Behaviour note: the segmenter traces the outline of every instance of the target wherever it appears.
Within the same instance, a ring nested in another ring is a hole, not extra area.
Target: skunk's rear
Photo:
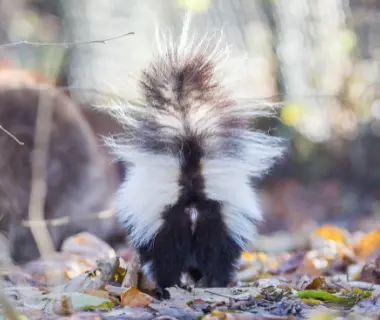
[[[226,286],[230,281],[235,263],[246,244],[255,238],[255,224],[262,216],[256,192],[252,185],[252,177],[261,177],[282,154],[281,140],[252,129],[252,120],[261,116],[267,117],[274,114],[276,106],[245,100],[237,100],[224,84],[223,61],[228,55],[227,49],[223,49],[204,39],[198,42],[190,42],[184,33],[179,44],[167,43],[151,65],[142,72],[140,85],[142,101],[141,105],[116,106],[111,111],[124,127],[125,135],[107,139],[118,157],[129,165],[127,177],[118,193],[118,212],[120,220],[124,223],[129,233],[129,239],[133,246],[139,250],[143,262],[152,275],[160,290],[178,283],[182,272],[198,270],[207,286]]]

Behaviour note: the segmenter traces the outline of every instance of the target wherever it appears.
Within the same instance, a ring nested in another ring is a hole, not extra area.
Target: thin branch
[[[38,220],[39,221],[44,220],[44,208],[47,191],[46,180],[46,167],[52,126],[51,122],[53,109],[52,102],[55,97],[48,91],[45,95],[41,95],[38,108],[37,117],[35,139],[34,138],[35,146],[33,151],[32,166],[32,181],[28,213],[29,213],[28,217],[30,221]],[[46,224],[31,226],[31,230],[42,257],[45,258],[51,253],[55,253],[55,249]]]
[[[16,138],[18,137],[16,137],[2,126],[1,124],[0,126],[0,130],[2,130],[4,132],[17,142],[18,144],[23,145],[24,145],[24,142],[21,142],[21,141]]]
[[[237,301],[247,301],[248,299],[249,298],[244,298],[234,297],[227,295],[222,294],[207,290],[204,290],[205,293],[207,293],[221,297],[226,298]]]
[[[93,213],[86,215],[82,215],[81,217],[73,219],[71,216],[66,216],[58,218],[51,219],[33,220],[21,220],[21,225],[24,227],[28,228],[32,228],[35,226],[47,225],[56,226],[54,227],[65,225],[73,221],[96,220],[103,220],[112,218],[115,214],[113,210],[105,210],[97,213]]]
[[[67,42],[37,42],[24,40],[22,41],[14,42],[0,45],[0,48],[16,46],[24,44],[28,45],[37,46],[60,46],[67,47],[86,44],[94,44],[98,43],[105,44],[110,41],[116,40],[122,38],[123,38],[129,35],[134,35],[134,32],[130,32],[121,35],[109,38],[97,40],[87,41],[83,41],[75,42],[77,41]]]

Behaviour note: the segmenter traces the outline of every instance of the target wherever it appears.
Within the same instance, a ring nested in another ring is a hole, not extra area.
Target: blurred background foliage
[[[150,37],[156,21],[178,26],[184,9],[194,10],[196,25],[202,30],[223,28],[227,40],[233,45],[237,60],[244,56],[244,86],[240,88],[254,97],[284,103],[280,113],[280,121],[262,123],[260,127],[290,139],[289,151],[285,158],[263,182],[264,205],[270,214],[263,231],[287,228],[297,230],[308,221],[334,220],[348,227],[357,227],[357,223],[373,224],[373,218],[378,224],[380,208],[380,0],[146,0],[142,1],[122,0],[97,1],[79,0],[0,0],[0,42],[4,44],[21,41],[79,41],[109,38],[131,31],[137,34],[132,37],[110,42],[105,45],[91,45],[66,48],[22,45],[0,48],[1,57],[13,60],[21,66],[58,79],[60,84],[109,90],[133,98],[133,88],[128,87],[126,75],[135,72],[147,61],[152,42]]]

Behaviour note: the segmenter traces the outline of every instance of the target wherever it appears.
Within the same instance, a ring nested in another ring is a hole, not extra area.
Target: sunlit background
[[[34,42],[77,42],[109,39],[132,31],[136,34],[107,42],[64,47],[23,44],[0,47],[0,57],[49,77],[58,78],[61,85],[68,85],[75,88],[92,88],[115,93],[133,100],[136,90],[127,80],[147,64],[151,55],[155,25],[170,27],[173,33],[179,32],[184,10],[189,8],[194,14],[193,27],[200,33],[207,31],[212,32],[223,30],[225,38],[233,47],[233,60],[243,65],[241,76],[242,84],[238,89],[252,97],[285,103],[280,112],[280,121],[262,124],[262,128],[289,139],[290,149],[286,157],[262,183],[263,206],[267,212],[266,222],[261,226],[261,232],[284,230],[299,230],[326,221],[340,224],[350,229],[370,230],[374,223],[379,223],[380,209],[380,1],[376,0],[143,0],[136,1],[126,0],[91,1],[85,0],[29,0],[1,0],[0,5],[0,43],[5,44],[27,41]]]

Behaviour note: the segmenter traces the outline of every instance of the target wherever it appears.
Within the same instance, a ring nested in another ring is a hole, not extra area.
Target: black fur
[[[234,269],[234,265],[240,254],[240,248],[229,235],[222,219],[220,203],[206,198],[204,191],[204,182],[200,170],[200,163],[203,152],[195,137],[186,140],[182,150],[183,160],[180,180],[181,194],[177,203],[163,212],[165,223],[156,236],[148,245],[139,249],[140,256],[143,264],[150,262],[152,275],[156,282],[157,292],[160,297],[168,299],[169,295],[166,288],[176,285],[180,285],[180,278],[182,273],[187,272],[193,277],[195,281],[200,280],[206,287],[226,287],[229,283]],[[193,206],[199,213],[194,232],[192,233],[190,217],[186,214],[186,209]]]

